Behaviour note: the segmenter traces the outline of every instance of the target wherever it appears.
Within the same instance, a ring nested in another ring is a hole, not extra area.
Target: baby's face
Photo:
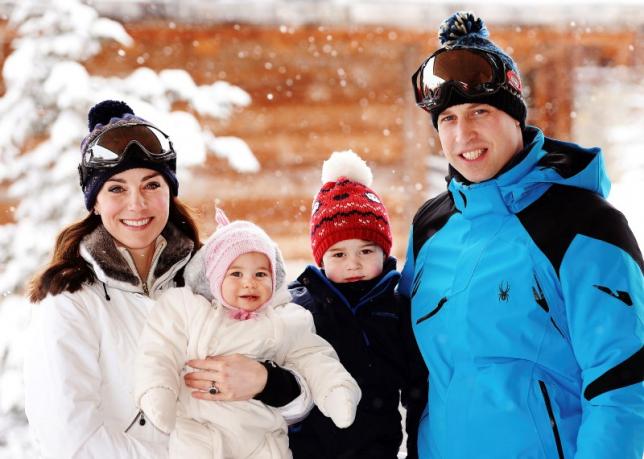
[[[249,252],[238,257],[232,262],[227,271],[221,286],[221,291],[223,299],[230,305],[246,311],[254,311],[270,299],[272,292],[272,279],[270,262],[266,255],[256,252]]]
[[[372,242],[358,239],[349,239],[337,243],[330,247],[325,253],[322,258],[323,265],[327,278],[336,283],[343,283],[354,282],[364,280],[370,280],[378,276],[382,273],[384,262],[384,253],[381,247]]]

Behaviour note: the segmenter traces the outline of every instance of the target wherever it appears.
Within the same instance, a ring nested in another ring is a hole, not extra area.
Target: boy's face
[[[336,283],[346,283],[372,279],[378,276],[382,273],[384,261],[384,253],[381,247],[372,242],[358,239],[350,239],[338,242],[329,248],[322,257],[322,262],[327,278]]]
[[[226,272],[221,287],[221,293],[224,300],[231,306],[247,311],[254,311],[269,300],[272,294],[272,282],[270,262],[265,254],[254,252],[249,252],[238,257],[233,261]]]

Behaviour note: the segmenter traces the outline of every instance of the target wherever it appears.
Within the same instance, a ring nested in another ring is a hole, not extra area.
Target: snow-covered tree
[[[22,415],[21,365],[23,331],[28,321],[29,309],[19,297],[26,281],[46,262],[59,229],[85,214],[76,168],[80,158],[79,145],[87,131],[86,114],[91,106],[103,99],[125,100],[142,117],[155,123],[169,134],[178,152],[179,175],[188,174],[185,166],[201,163],[209,153],[228,158],[231,167],[243,172],[258,170],[259,164],[245,143],[238,138],[220,138],[201,126],[196,117],[227,118],[235,108],[249,105],[250,97],[244,90],[221,81],[199,87],[186,71],[178,69],[167,69],[157,73],[148,68],[139,68],[125,78],[98,77],[88,74],[83,62],[100,52],[105,41],[114,41],[125,47],[132,45],[132,39],[119,22],[100,17],[94,9],[76,0],[22,0],[15,4],[8,24],[17,34],[3,68],[3,75],[6,91],[0,102],[0,183],[9,184],[9,196],[17,202],[13,223],[0,226],[0,420],[10,413]],[[192,111],[172,111],[173,104],[180,101]],[[8,440],[0,432],[0,445]]]
[[[6,60],[3,70],[6,93],[0,100],[0,180],[11,183],[9,194],[19,202],[14,215],[16,224],[0,226],[0,292],[12,292],[21,287],[28,276],[41,265],[62,225],[70,222],[84,213],[75,167],[79,160],[79,144],[86,132],[86,113],[93,104],[107,98],[125,100],[138,114],[165,129],[171,137],[179,153],[179,167],[201,163],[209,151],[229,158],[232,167],[245,171],[256,171],[259,165],[241,139],[218,138],[202,127],[192,113],[171,110],[174,102],[183,101],[199,116],[226,118],[235,106],[246,106],[251,98],[241,89],[221,81],[198,87],[186,71],[178,69],[168,69],[157,73],[148,68],[139,68],[126,78],[108,78],[89,75],[82,62],[100,52],[103,40],[113,40],[126,47],[133,42],[121,24],[99,16],[95,10],[77,0],[52,0],[45,5],[39,1],[24,1],[16,6],[10,22],[18,32],[13,51]],[[25,152],[26,146],[38,142],[36,146]]]

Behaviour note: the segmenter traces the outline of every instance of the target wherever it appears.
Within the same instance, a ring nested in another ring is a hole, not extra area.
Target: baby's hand
[[[361,393],[339,386],[331,390],[319,408],[324,415],[331,418],[336,426],[340,428],[347,428],[352,424],[355,418],[357,406],[360,399]]]
[[[176,397],[171,390],[163,388],[154,388],[145,393],[141,398],[140,403],[140,407],[146,416],[153,425],[164,433],[168,434],[174,429],[176,421]]]

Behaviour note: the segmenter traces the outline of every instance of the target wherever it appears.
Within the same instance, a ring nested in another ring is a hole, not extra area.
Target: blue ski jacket
[[[525,147],[494,179],[471,185],[453,169],[447,191],[423,204],[415,217],[399,290],[411,298],[413,331],[430,374],[428,404],[419,428],[419,456],[425,458],[643,458],[644,448],[644,386],[643,319],[644,285],[642,255],[623,215],[604,200],[610,187],[599,148],[584,149],[576,145],[546,138],[538,128],[527,127],[524,132]]]

